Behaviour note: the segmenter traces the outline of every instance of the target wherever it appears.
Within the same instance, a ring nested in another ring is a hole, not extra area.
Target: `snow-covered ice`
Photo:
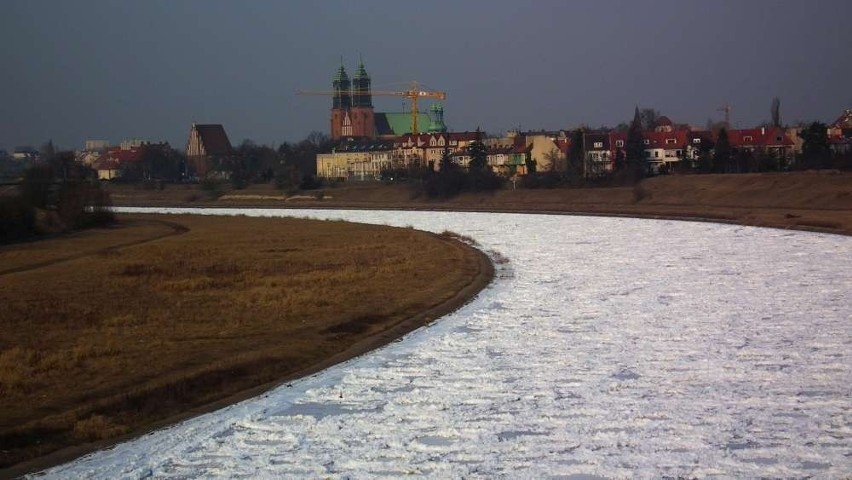
[[[446,478],[606,478],[711,477],[836,478],[852,473],[852,237],[705,223],[568,216],[394,211],[170,209],[174,212],[314,217],[403,226],[438,232],[449,230],[475,238],[484,250],[497,251],[510,261],[498,267],[496,281],[462,309],[379,350],[239,404],[185,422],[47,471],[49,477],[104,478],[250,477],[255,478],[394,478],[402,476]]]

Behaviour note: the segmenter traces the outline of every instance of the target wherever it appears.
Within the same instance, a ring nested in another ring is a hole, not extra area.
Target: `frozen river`
[[[498,267],[496,280],[470,304],[432,325],[372,353],[239,404],[185,422],[51,470],[48,476],[84,478],[194,477],[301,478],[395,478],[403,476],[446,478],[589,478],[730,477],[839,478],[852,471],[852,237],[713,224],[612,218],[474,213],[223,209],[203,213],[305,216],[414,227],[435,232],[450,230],[475,238],[483,249],[498,252],[510,261]]]

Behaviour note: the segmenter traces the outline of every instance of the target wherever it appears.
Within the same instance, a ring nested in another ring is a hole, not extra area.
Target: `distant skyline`
[[[153,0],[142,2],[91,0],[81,2],[6,0],[0,16],[0,63],[5,68],[0,80],[0,148],[10,150],[19,145],[38,146],[50,139],[62,149],[80,149],[86,139],[167,141],[183,149],[192,123],[223,123],[233,145],[248,139],[265,144],[299,141],[314,129],[328,134],[331,98],[296,96],[297,89],[328,89],[341,58],[351,76],[361,56],[376,88],[394,89],[413,79],[449,95],[443,104],[449,128],[499,133],[518,127],[525,130],[609,126],[631,120],[634,107],[656,109],[676,122],[703,126],[708,119],[721,120],[725,115],[717,109],[730,102],[733,127],[752,127],[770,119],[771,98],[780,97],[782,122],[832,121],[852,105],[852,36],[848,23],[852,15],[852,2],[844,0],[801,1],[725,0],[702,2],[685,0],[572,2],[566,1],[412,2],[346,1],[238,2],[219,0]],[[401,99],[375,97],[376,111],[402,111]]]

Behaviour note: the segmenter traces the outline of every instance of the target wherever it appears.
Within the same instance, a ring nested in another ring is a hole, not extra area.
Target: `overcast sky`
[[[831,122],[852,104],[852,0],[801,1],[726,0],[590,1],[328,1],[62,1],[4,0],[0,6],[0,109],[0,148],[41,144],[49,138],[65,149],[81,148],[85,139],[106,139],[115,144],[126,138],[169,142],[183,149],[191,123],[222,123],[234,145],[247,138],[267,144],[301,140],[313,129],[328,133],[331,98],[295,95],[298,89],[328,89],[341,57],[351,77],[361,54],[375,88],[397,89],[414,78],[431,89],[446,91],[445,120],[452,130],[473,130],[479,126],[493,134],[513,128],[548,129],[610,125],[631,119],[634,106],[656,108],[674,121],[704,126],[708,118],[722,119],[717,107],[730,102],[734,127],[750,127],[769,120],[772,97],[780,96],[782,121],[811,120]],[[402,111],[401,98],[376,97],[376,111]]]

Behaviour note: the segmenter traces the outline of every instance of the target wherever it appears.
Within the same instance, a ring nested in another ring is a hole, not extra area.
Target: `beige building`
[[[415,135],[407,134],[388,141],[374,141],[365,143],[356,141],[342,143],[331,153],[317,155],[316,160],[317,176],[330,179],[357,180],[367,180],[380,178],[382,170],[393,168],[402,168],[412,166],[432,167],[437,170],[445,150],[453,154],[463,149],[477,138],[477,132],[437,132]]]
[[[336,150],[331,153],[323,154],[318,154],[316,160],[317,176],[325,179],[344,180],[376,180],[380,178],[382,171],[391,168],[392,164],[393,150],[387,145],[373,145],[359,146],[351,145],[347,150]]]
[[[531,148],[531,158],[536,162],[537,170],[541,172],[548,171],[560,171],[564,170],[567,156],[564,149],[560,148],[559,137],[545,134],[546,135],[526,135],[526,145]]]
[[[417,165],[430,166],[435,170],[439,169],[440,162],[445,150],[451,155],[465,148],[478,137],[476,132],[437,132],[433,133],[414,135],[408,134],[401,137],[394,143],[394,160],[401,166]]]

